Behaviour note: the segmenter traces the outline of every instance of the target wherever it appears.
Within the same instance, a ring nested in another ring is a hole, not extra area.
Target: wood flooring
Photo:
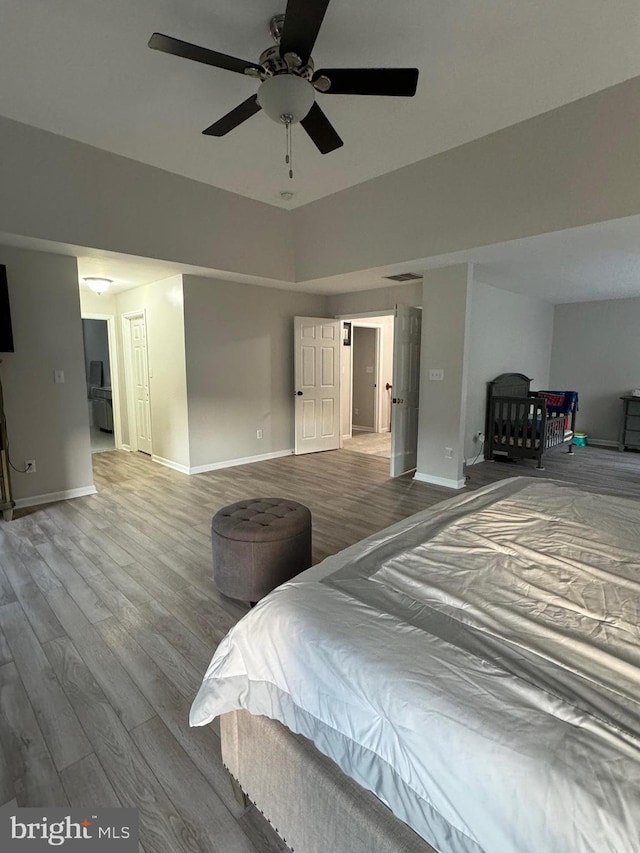
[[[220,744],[216,726],[190,729],[188,710],[216,645],[248,607],[218,595],[211,578],[210,519],[221,506],[249,496],[284,496],[304,502],[312,510],[314,563],[392,523],[456,494],[450,490],[413,481],[410,476],[389,480],[387,460],[347,450],[284,458],[189,477],[160,466],[141,455],[115,451],[93,455],[97,495],[17,512],[14,522],[0,522],[0,803],[22,806],[126,806],[139,808],[141,850],[150,853],[245,853],[285,851],[284,845],[254,808],[244,809],[235,800],[220,758]],[[514,475],[553,477],[597,486],[640,499],[640,454],[579,447],[572,457],[558,451],[545,457],[546,471],[538,472],[532,464],[481,463],[468,469],[468,489]]]
[[[378,433],[370,432],[362,432],[354,430],[352,437],[343,440],[343,449],[346,450],[378,456],[389,460],[391,455],[391,432]]]

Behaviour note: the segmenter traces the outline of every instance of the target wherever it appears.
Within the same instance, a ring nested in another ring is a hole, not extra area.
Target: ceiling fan
[[[158,33],[153,33],[148,45],[153,49],[256,78],[262,81],[257,92],[202,132],[206,135],[222,137],[262,109],[271,119],[286,124],[288,134],[292,123],[299,122],[323,155],[343,146],[342,140],[315,99],[316,92],[343,95],[414,96],[419,72],[416,68],[326,68],[315,70],[311,53],[330,0],[288,0],[285,14],[271,18],[270,31],[275,43],[260,54],[259,63],[250,62]]]

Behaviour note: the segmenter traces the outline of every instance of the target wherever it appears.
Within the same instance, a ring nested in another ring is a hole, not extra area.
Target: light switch
[[[432,381],[440,381],[444,379],[444,369],[429,369],[429,379]]]
[[[54,383],[57,384],[62,384],[65,382],[64,371],[62,370],[55,370],[54,373]]]

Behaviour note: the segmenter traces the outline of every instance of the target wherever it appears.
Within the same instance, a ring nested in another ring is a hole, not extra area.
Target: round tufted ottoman
[[[279,585],[311,566],[311,514],[308,508],[297,502],[281,498],[255,498],[237,502],[223,508],[213,516],[211,527],[214,580],[219,591],[226,596],[244,601],[255,602]]]

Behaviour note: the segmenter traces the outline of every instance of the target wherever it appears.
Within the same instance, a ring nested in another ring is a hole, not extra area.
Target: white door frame
[[[111,314],[83,313],[81,319],[96,320],[103,320],[107,322],[108,349],[111,380],[114,433],[114,444],[116,449],[125,449],[122,440],[122,428],[120,398],[120,388],[115,315]]]
[[[146,309],[141,309],[122,314],[122,329],[124,360],[124,370],[127,406],[129,441],[127,449],[135,453],[138,449],[137,434],[137,427],[135,415],[134,382],[134,372],[132,360],[131,329],[131,321],[142,316],[147,330],[147,322]],[[145,331],[145,344],[148,348],[147,335]]]

